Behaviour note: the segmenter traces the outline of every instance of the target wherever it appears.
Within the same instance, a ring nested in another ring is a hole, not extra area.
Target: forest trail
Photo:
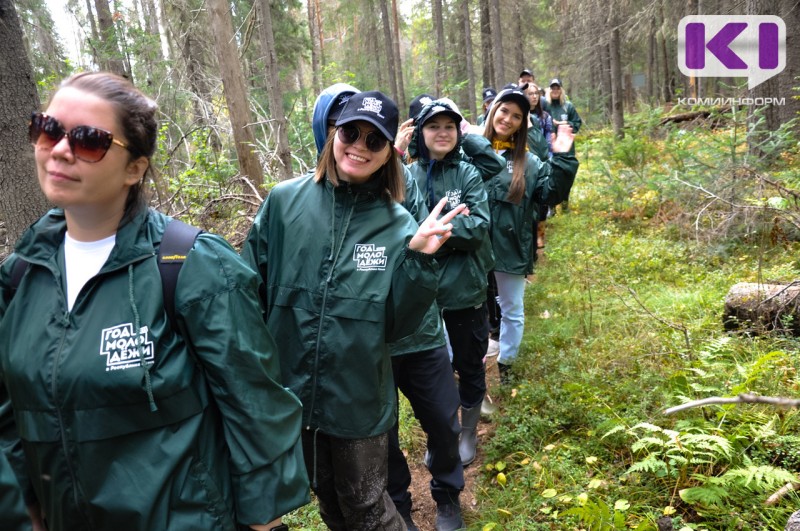
[[[407,456],[412,478],[410,489],[413,501],[412,518],[421,531],[435,531],[436,511],[436,505],[430,494],[430,481],[431,477],[423,461],[424,455],[424,444],[421,443],[419,451]],[[460,501],[465,521],[469,525],[470,513],[477,510],[477,485],[480,480],[480,473],[484,469],[485,455],[482,447],[491,437],[495,430],[495,423],[482,417],[478,427],[479,445],[475,461],[465,468],[465,488],[460,497]],[[497,368],[497,357],[486,358],[486,376],[489,396],[493,399],[496,405],[500,405],[495,395],[499,384],[499,376]]]

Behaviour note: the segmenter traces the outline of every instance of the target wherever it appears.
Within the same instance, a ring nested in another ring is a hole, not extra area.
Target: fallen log
[[[664,125],[668,123],[679,123],[694,120],[699,118],[702,119],[707,119],[713,114],[720,115],[731,110],[730,106],[720,107],[720,108],[696,110],[664,117],[660,120],[660,125]]]
[[[723,323],[727,331],[742,330],[756,334],[772,331],[779,331],[792,334],[796,336],[800,335],[800,282],[785,284],[738,283],[731,288],[725,298]]]

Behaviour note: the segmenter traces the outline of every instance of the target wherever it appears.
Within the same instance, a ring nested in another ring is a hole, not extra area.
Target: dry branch
[[[748,403],[758,403],[767,404],[779,407],[790,408],[800,407],[800,400],[783,397],[776,397],[756,395],[751,393],[742,393],[735,397],[711,397],[687,402],[683,404],[666,409],[663,413],[668,415],[688,409],[710,405]]]

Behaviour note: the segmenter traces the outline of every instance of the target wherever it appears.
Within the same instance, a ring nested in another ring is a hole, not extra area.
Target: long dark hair
[[[157,109],[157,104],[133,85],[128,79],[109,72],[83,72],[71,76],[62,81],[59,88],[71,87],[93,95],[106,101],[111,104],[127,142],[130,160],[146,157],[149,162],[155,152],[157,141],[158,125],[155,117]],[[143,178],[138,182],[130,187],[121,224],[129,220],[147,205],[144,189],[144,179],[151,170],[149,164]]]
[[[527,145],[528,113],[523,112],[523,116],[521,124],[518,130],[512,135],[510,140],[515,144],[512,152],[513,168],[512,178],[508,193],[507,200],[514,203],[519,204],[525,193],[525,174],[527,163]],[[494,102],[485,122],[484,136],[492,142],[495,136],[495,131],[493,125],[493,120],[496,113],[500,106],[505,103],[512,103],[519,107],[516,102],[508,100]]]
[[[381,189],[381,197],[388,201],[403,202],[405,192],[405,178],[398,155],[390,141],[388,145],[390,153],[388,159],[370,178],[377,179]],[[339,186],[339,181],[333,146],[336,135],[336,131],[329,134],[319,159],[315,172],[314,181],[323,184],[326,177],[335,186]]]

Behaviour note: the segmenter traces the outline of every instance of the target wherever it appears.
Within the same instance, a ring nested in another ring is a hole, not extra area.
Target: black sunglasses
[[[361,131],[357,126],[346,124],[339,127],[337,131],[337,136],[342,143],[348,145],[354,144],[361,137]],[[376,153],[382,151],[388,143],[388,139],[377,131],[369,131],[364,138],[365,146],[371,151]]]
[[[125,148],[129,148],[126,144],[114,138],[111,132],[91,126],[81,125],[67,131],[57,119],[40,112],[32,113],[29,128],[29,134],[30,142],[36,146],[45,149],[51,149],[66,135],[72,153],[77,159],[91,163],[98,162],[103,159],[113,143]]]

